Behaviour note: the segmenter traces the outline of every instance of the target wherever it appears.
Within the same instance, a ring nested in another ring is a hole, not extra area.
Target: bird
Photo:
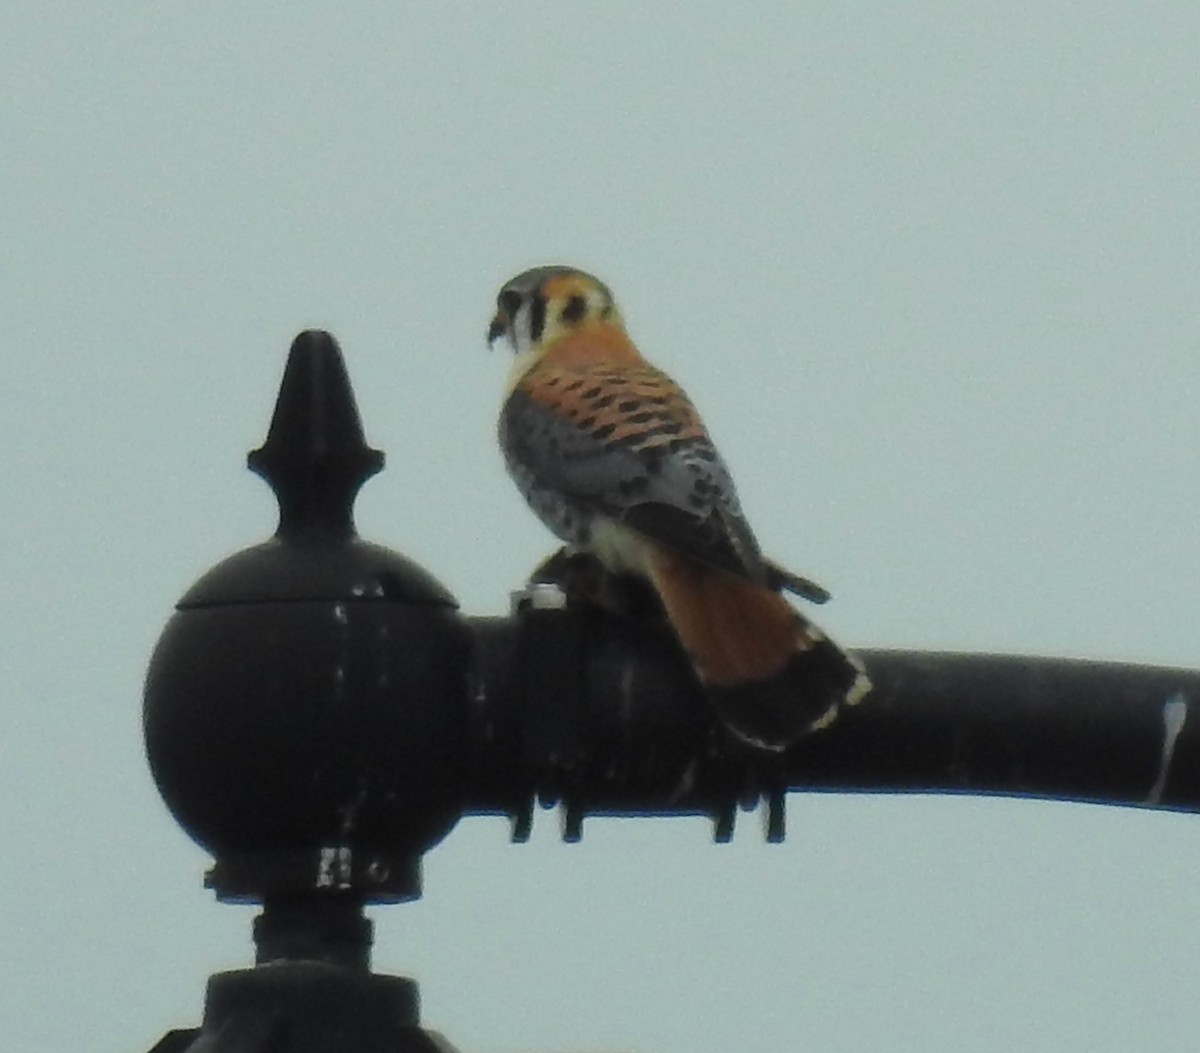
[[[631,339],[610,288],[597,277],[571,266],[553,265],[527,269],[502,285],[487,335],[489,347],[503,340],[513,355],[499,419],[499,440],[508,472],[535,513],[567,546],[566,551],[589,559],[614,581],[633,581],[652,592],[722,724],[742,743],[775,752],[830,724],[843,707],[856,704],[871,688],[862,663],[838,646],[781,595],[785,590],[817,604],[830,599],[827,590],[765,558],[742,510],[732,478],[691,399],[671,377],[648,362]]]

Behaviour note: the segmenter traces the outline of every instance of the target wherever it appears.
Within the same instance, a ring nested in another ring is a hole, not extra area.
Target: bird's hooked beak
[[[489,327],[488,334],[489,346],[494,346],[495,341],[502,336],[506,336],[511,347],[517,351],[518,341],[518,327],[525,328],[518,320],[523,317],[522,312],[527,309],[525,297],[518,291],[506,286],[497,298],[497,311]]]
[[[488,329],[487,336],[489,348],[493,348],[496,340],[502,336],[508,331],[510,324],[510,319],[504,311],[500,310],[496,314],[492,320]]]

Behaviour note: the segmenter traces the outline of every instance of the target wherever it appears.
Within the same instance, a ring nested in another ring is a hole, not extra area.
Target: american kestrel
[[[525,271],[502,286],[488,336],[490,345],[503,337],[515,353],[499,424],[499,438],[510,474],[535,512],[572,550],[594,556],[611,575],[641,578],[651,586],[719,717],[740,739],[774,751],[830,723],[843,705],[856,703],[871,686],[861,666],[779,595],[782,588],[819,603],[829,598],[824,589],[765,560],[742,512],[731,477],[688,396],[670,377],[647,362],[631,340],[609,288],[595,277],[567,266],[548,266]]]

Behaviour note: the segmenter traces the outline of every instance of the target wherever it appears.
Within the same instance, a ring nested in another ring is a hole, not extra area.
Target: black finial
[[[188,590],[161,637],[146,678],[145,721],[148,757],[163,797],[186,830],[215,856],[209,882],[221,898],[254,900],[306,895],[385,903],[418,895],[420,854],[448,830],[460,813],[468,701],[463,673],[469,641],[451,595],[423,569],[395,552],[363,540],[353,530],[352,503],[362,482],[382,467],[383,455],[367,445],[340,350],[330,334],[310,330],[293,342],[266,443],[249,455],[249,464],[277,493],[281,520],[275,537],[223,559]]]
[[[354,395],[338,343],[328,331],[308,330],[299,334],[292,343],[266,441],[247,455],[247,466],[270,485],[279,503],[279,522],[275,537],[224,560],[198,581],[179,602],[182,608],[299,600],[392,600],[453,606],[454,598],[419,566],[391,551],[361,540],[354,529],[353,503],[363,482],[383,469],[384,453],[367,445]]]
[[[360,419],[338,344],[328,332],[308,329],[293,341],[266,443],[248,455],[248,466],[274,489],[280,508],[279,536],[290,539],[318,537],[345,538],[354,534],[352,504],[362,483],[383,468],[384,454],[366,444]]]

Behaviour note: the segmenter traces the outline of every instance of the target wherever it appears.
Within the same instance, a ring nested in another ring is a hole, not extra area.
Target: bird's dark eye
[[[582,320],[587,311],[587,302],[584,296],[576,294],[569,297],[560,314],[562,322],[570,324]]]
[[[521,294],[513,290],[503,290],[498,297],[498,307],[510,317],[514,317],[521,306],[522,300]]]

